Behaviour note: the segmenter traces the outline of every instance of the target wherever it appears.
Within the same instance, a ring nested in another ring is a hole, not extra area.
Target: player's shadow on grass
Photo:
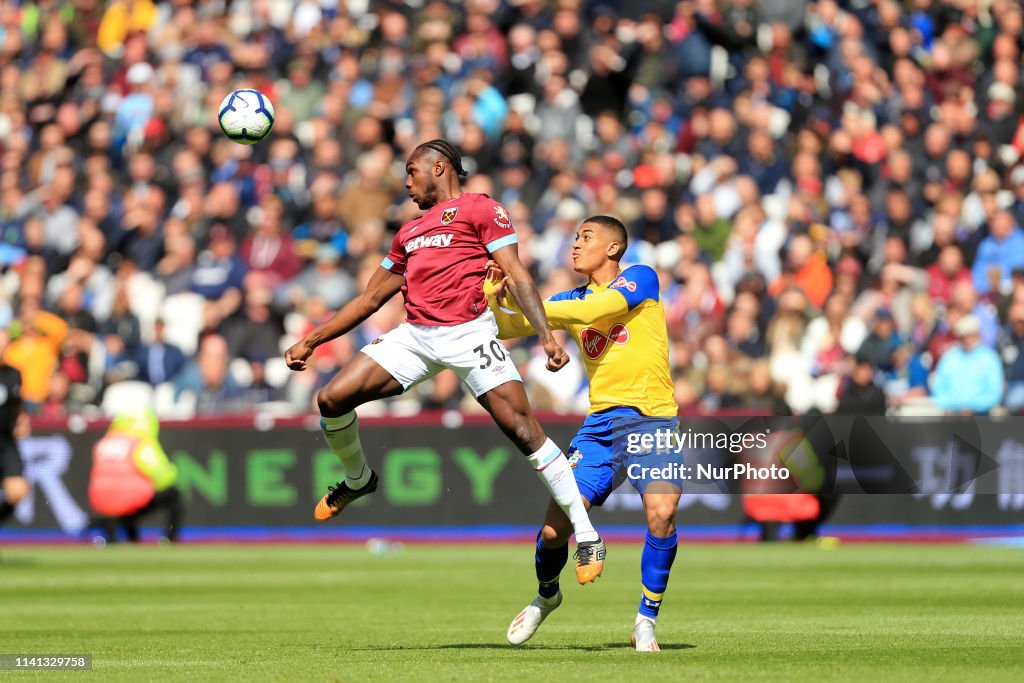
[[[660,650],[682,650],[695,649],[698,647],[693,644],[683,643],[669,643],[665,644],[659,644]],[[614,649],[634,649],[634,646],[628,643],[618,642],[613,643],[608,643],[603,646],[592,647],[593,650]]]
[[[592,652],[622,649],[634,649],[628,642],[615,642],[602,645],[567,645],[547,646],[538,644],[534,645],[512,646],[505,643],[455,643],[434,645],[392,648],[382,647],[351,648],[353,650],[375,651],[392,650],[417,650],[421,651],[440,650],[527,650],[539,651],[543,650],[556,651],[585,651]],[[696,645],[684,643],[670,643],[661,645],[661,650],[679,650],[696,649]]]

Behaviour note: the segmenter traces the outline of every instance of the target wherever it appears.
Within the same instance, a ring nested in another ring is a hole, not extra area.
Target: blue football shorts
[[[656,417],[646,416],[629,407],[619,407],[588,415],[572,442],[566,455],[572,467],[581,494],[595,505],[601,505],[627,478],[642,496],[650,484],[656,481],[665,482],[682,489],[683,452],[677,452],[669,437],[677,433],[679,425],[678,418]]]

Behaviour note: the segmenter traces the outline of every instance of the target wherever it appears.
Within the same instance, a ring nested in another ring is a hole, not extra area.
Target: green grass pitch
[[[46,680],[161,681],[561,681],[802,680],[825,681],[1024,681],[1024,550],[948,545],[845,545],[830,551],[810,545],[681,545],[659,624],[660,654],[638,654],[627,646],[637,601],[640,545],[611,545],[604,575],[594,586],[576,586],[570,566],[563,575],[566,600],[527,646],[516,649],[504,644],[505,627],[534,592],[530,545],[414,546],[376,557],[360,546],[311,545],[138,547],[4,548],[0,560],[0,653],[93,654],[93,671],[47,672]],[[25,680],[37,674],[0,672],[0,679]]]

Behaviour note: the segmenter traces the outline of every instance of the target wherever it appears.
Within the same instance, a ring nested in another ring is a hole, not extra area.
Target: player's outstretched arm
[[[520,309],[539,336],[548,358],[547,368],[552,371],[560,370],[568,361],[568,356],[555,339],[549,324],[535,284],[518,257],[517,245],[513,243],[498,249],[490,256],[505,275],[508,288],[519,305]]]
[[[630,307],[629,301],[621,294],[620,290],[606,289],[584,299],[549,299],[542,302],[550,326],[555,329],[564,328],[570,325],[588,325],[604,318],[622,315],[628,312]],[[484,284],[484,293],[490,307],[495,314],[499,328],[499,337],[504,338],[512,338],[532,335],[537,333],[528,324],[514,301],[509,301],[504,297],[505,289],[504,275],[494,262],[489,262]]]
[[[495,317],[498,328],[498,339],[510,339],[537,335],[536,331],[516,307],[514,302],[508,302],[505,296],[506,285],[504,281],[504,275],[493,262],[489,262],[483,290],[488,305]]]
[[[616,290],[607,289],[582,299],[544,301],[544,308],[550,323],[564,325],[577,324],[588,325],[604,318],[623,315],[629,311],[629,304],[625,297]]]
[[[380,266],[370,280],[365,291],[353,299],[329,320],[312,331],[286,351],[285,358],[288,367],[293,370],[304,370],[308,359],[316,347],[347,333],[364,321],[400,290],[404,282],[404,277]]]

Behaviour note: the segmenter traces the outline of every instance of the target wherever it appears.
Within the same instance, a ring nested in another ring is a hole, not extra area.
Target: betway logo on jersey
[[[453,234],[450,233],[446,234],[441,234],[426,236],[421,236],[407,242],[404,246],[406,253],[410,253],[418,249],[426,247],[445,247],[449,246],[453,238]]]
[[[627,329],[622,323],[617,323],[610,328],[607,336],[594,328],[586,327],[581,332],[582,349],[589,359],[596,360],[605,352],[611,343],[618,344],[626,344],[630,337]]]

